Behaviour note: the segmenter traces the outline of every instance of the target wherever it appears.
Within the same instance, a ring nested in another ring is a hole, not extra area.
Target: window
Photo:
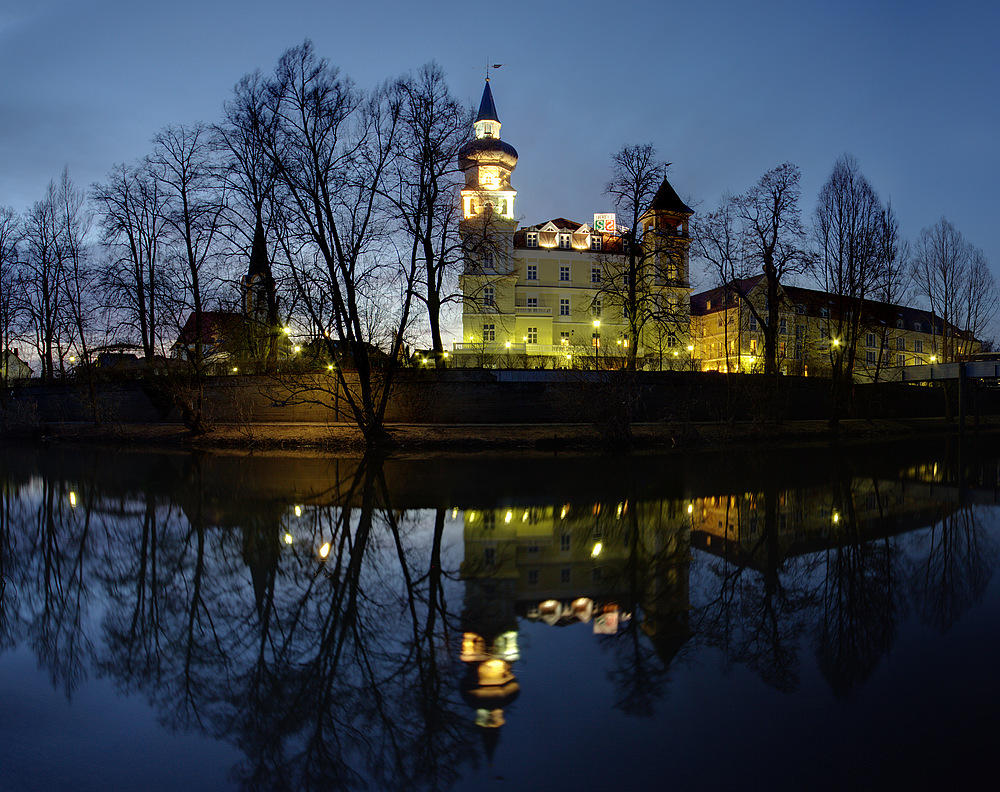
[[[794,360],[802,360],[802,343],[796,343],[795,345]]]
[[[538,242],[539,238],[537,232],[526,232],[526,246],[529,248],[537,248],[539,243]]]
[[[919,322],[914,322],[913,329],[917,332],[922,332],[923,330],[922,324]]]
[[[823,318],[828,318],[829,316],[829,312],[827,308],[821,308],[820,311],[820,316]]]
[[[876,333],[866,333],[866,346],[870,348],[875,348],[877,344],[876,343]]]
[[[667,344],[668,348],[672,348],[677,346],[678,342],[676,336],[670,333],[667,340]]]
[[[559,266],[559,280],[562,282],[570,282],[570,266]]]
[[[897,320],[897,324],[896,325],[898,329],[904,329],[904,324],[905,326],[904,320],[901,318]]]
[[[602,307],[601,302],[599,299],[595,299],[592,306],[592,315],[595,317],[601,317]]]
[[[526,303],[527,307],[533,308],[537,308],[538,304],[538,297],[526,297]]]
[[[783,334],[787,334],[787,322],[786,318],[780,318],[779,323],[779,333]]]
[[[750,339],[749,344],[749,350],[751,354],[755,354],[757,350],[757,339]]]
[[[538,270],[537,265],[533,264],[527,264],[526,279],[528,281],[538,281]]]
[[[571,567],[562,567],[560,570],[560,584],[569,584],[571,581]]]
[[[491,306],[495,305],[495,294],[494,287],[490,286],[486,286],[483,290],[483,297],[482,301],[484,306]]]
[[[600,333],[594,332],[592,335],[592,345],[595,349],[600,347]]]
[[[571,249],[571,241],[572,235],[568,233],[558,233],[558,247],[561,249]]]
[[[876,350],[867,350],[866,355],[866,360],[869,365],[874,365],[876,362]]]
[[[803,338],[805,329],[803,325],[796,324],[795,329],[795,336],[798,341]]]
[[[905,366],[905,354],[897,354],[896,359],[896,365],[900,367]]]
[[[483,329],[483,338],[484,342],[491,342],[495,341],[495,324],[484,324]]]
[[[560,298],[559,303],[559,316],[570,316],[570,302],[569,298]]]
[[[757,331],[757,321],[754,315],[750,314],[748,321],[748,327],[750,331]]]
[[[915,340],[913,344],[914,349],[912,350],[916,353],[923,353],[923,344],[922,340]]]
[[[538,344],[538,327],[527,327],[527,343],[532,344]]]
[[[570,334],[567,330],[563,332],[560,332],[560,344],[569,344]]]
[[[493,269],[494,263],[494,257],[492,251],[484,251],[482,255],[482,266],[487,269]]]
[[[906,351],[906,341],[904,337],[901,336],[896,338],[896,349],[900,351]]]
[[[591,273],[591,282],[594,284],[600,284],[602,279],[601,267],[593,266]]]
[[[805,308],[802,304],[797,304],[795,307],[795,313],[798,315],[804,315],[805,313]]]
[[[562,533],[560,539],[560,550],[563,552],[569,552],[571,548],[571,535],[568,533]]]
[[[598,234],[592,234],[590,238],[590,249],[593,251],[600,251],[602,248],[602,237]]]

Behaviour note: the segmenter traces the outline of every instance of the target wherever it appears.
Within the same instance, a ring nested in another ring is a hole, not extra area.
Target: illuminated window
[[[600,333],[594,332],[592,335],[592,345],[595,349],[600,347]]]
[[[757,339],[750,339],[749,344],[749,350],[751,354],[755,354],[757,350]]]
[[[592,234],[590,238],[590,249],[594,251],[600,251],[602,248],[602,240],[600,235],[596,234]]]
[[[561,298],[559,301],[559,316],[570,316],[570,302],[569,298]]]
[[[486,286],[483,290],[483,297],[482,301],[485,306],[493,306],[495,303],[495,296],[494,287],[490,286]]]
[[[526,246],[529,248],[538,248],[538,232],[527,232],[526,237]]]
[[[560,266],[559,271],[559,280],[562,282],[570,282],[570,266]]]
[[[483,338],[484,342],[491,342],[495,341],[495,324],[483,324]]]
[[[527,265],[526,280],[529,281],[537,281],[538,279],[537,265],[531,264]],[[537,245],[537,237],[536,239],[536,247]]]
[[[559,233],[558,238],[558,247],[562,249],[571,249],[571,241],[572,235],[568,233]]]
[[[602,277],[601,267],[593,266],[591,274],[591,282],[595,284],[600,284]]]
[[[527,327],[527,343],[532,344],[538,344],[538,331],[537,327]]]

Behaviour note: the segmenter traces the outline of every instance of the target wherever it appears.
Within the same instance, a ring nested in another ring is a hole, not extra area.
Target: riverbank
[[[607,432],[591,424],[391,424],[387,427],[392,439],[391,452],[397,454],[447,453],[452,454],[621,450],[650,451],[715,447],[725,445],[775,445],[791,443],[827,444],[958,433],[957,425],[942,418],[914,418],[910,419],[841,420],[837,433],[832,432],[827,421],[735,422],[640,423],[631,425],[631,441],[608,436]],[[28,433],[19,433],[18,439],[57,443],[109,444],[139,447],[169,447],[209,450],[312,450],[340,453],[357,453],[365,448],[360,431],[351,424],[303,423],[216,424],[209,434],[193,435],[178,424],[124,424],[111,422],[98,425],[87,423],[47,423],[34,428]],[[981,419],[978,429],[970,423],[965,427],[967,436],[1000,431],[1000,416]]]

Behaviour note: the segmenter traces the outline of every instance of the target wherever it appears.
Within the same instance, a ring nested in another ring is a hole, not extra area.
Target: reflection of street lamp
[[[595,359],[595,369],[599,368],[599,361],[600,339],[599,331],[601,323],[599,319],[593,319],[594,335]]]

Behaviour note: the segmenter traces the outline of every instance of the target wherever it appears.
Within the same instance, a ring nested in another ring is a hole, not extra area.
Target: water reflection
[[[49,679],[69,700],[91,676],[112,679],[120,692],[146,700],[168,728],[236,745],[244,757],[229,775],[242,789],[448,789],[495,756],[503,731],[533,729],[518,713],[526,698],[541,695],[520,673],[536,659],[524,631],[586,631],[597,653],[563,660],[604,663],[613,707],[628,717],[651,718],[670,695],[674,670],[714,651],[726,670],[745,667],[771,688],[790,695],[802,685],[802,666],[810,655],[837,699],[855,700],[893,647],[903,621],[911,617],[945,634],[984,596],[999,559],[993,514],[972,502],[996,499],[997,467],[989,458],[956,459],[941,449],[885,449],[874,456],[838,455],[808,466],[792,451],[750,464],[731,455],[605,462],[589,459],[417,463],[289,457],[250,458],[89,452],[72,455],[21,449],[7,456],[0,479],[0,654],[28,646]]]

